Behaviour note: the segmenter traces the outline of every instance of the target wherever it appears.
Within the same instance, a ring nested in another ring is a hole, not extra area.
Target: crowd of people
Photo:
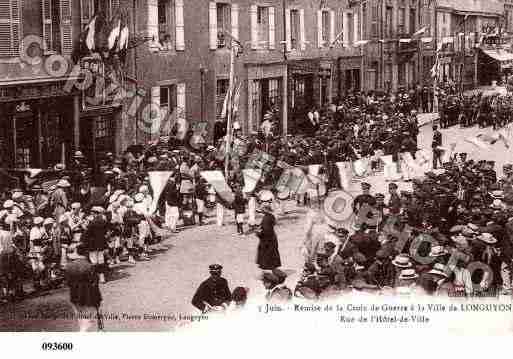
[[[389,194],[366,192],[355,200],[355,213],[365,203],[372,208],[369,220],[352,228],[342,227],[325,218],[325,233],[319,234],[312,227],[307,230],[304,252],[305,264],[303,276],[292,292],[284,284],[287,276],[280,270],[281,262],[274,231],[275,209],[269,202],[278,202],[276,184],[284,169],[280,162],[300,169],[313,164],[321,165],[320,177],[329,195],[343,186],[335,162],[369,158],[373,169],[379,170],[381,155],[391,155],[396,162],[400,153],[408,152],[415,158],[419,128],[416,111],[425,106],[409,92],[402,92],[391,95],[352,94],[321,111],[312,108],[306,115],[302,133],[284,136],[275,133],[276,112],[267,113],[260,129],[245,136],[235,121],[228,158],[225,150],[227,145],[226,126],[222,122],[216,123],[213,145],[189,146],[190,137],[131,148],[118,158],[110,153],[93,169],[80,151],[76,151],[71,164],[56,166],[56,181],[3,189],[0,216],[0,300],[5,301],[24,297],[28,282],[37,291],[61,285],[67,264],[85,256],[97,274],[99,283],[108,281],[110,269],[123,261],[131,265],[151,259],[150,254],[163,248],[162,241],[178,230],[178,226],[204,225],[214,206],[218,225],[225,224],[225,211],[233,212],[237,234],[256,233],[260,239],[258,263],[265,272],[262,279],[270,295],[314,297],[350,289],[412,288],[415,283],[431,294],[452,285],[454,290],[470,294],[470,281],[462,260],[447,271],[448,257],[454,248],[468,254],[471,259],[482,260],[494,270],[488,288],[510,290],[511,250],[509,246],[509,232],[513,213],[509,207],[512,195],[510,167],[504,169],[507,178],[496,181],[493,163],[475,163],[463,156],[444,164],[445,172],[439,175],[428,173],[423,181],[415,180],[413,192],[397,193],[397,186],[391,182]],[[410,241],[421,233],[431,233],[441,245],[420,249],[437,257],[431,266],[421,265],[408,256],[408,248],[396,249],[397,236],[386,232],[385,219],[394,217],[398,226],[411,225]],[[228,168],[226,182],[235,195],[232,203],[228,201],[200,174],[204,171],[223,170]],[[151,172],[171,172],[162,191],[156,195],[151,184]],[[248,191],[243,169],[259,168],[262,174]],[[309,204],[308,195],[290,195],[300,205]],[[263,215],[262,226],[255,223],[259,201]],[[194,304],[203,311],[207,299]],[[446,110],[442,110],[441,124],[445,125]],[[261,154],[265,154],[267,163],[263,164]],[[244,223],[251,225],[245,232]]]

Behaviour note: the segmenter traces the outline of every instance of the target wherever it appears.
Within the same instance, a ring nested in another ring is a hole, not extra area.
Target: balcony
[[[413,40],[408,41],[406,40],[411,39],[411,34],[403,33],[399,33],[397,36],[398,41],[397,50],[398,53],[406,53],[413,52],[417,51],[418,45],[417,41]]]

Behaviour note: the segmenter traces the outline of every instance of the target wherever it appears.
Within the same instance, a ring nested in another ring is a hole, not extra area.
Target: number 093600
[[[70,342],[66,343],[49,342],[45,342],[41,345],[42,350],[61,351],[71,351],[73,348],[73,343]]]

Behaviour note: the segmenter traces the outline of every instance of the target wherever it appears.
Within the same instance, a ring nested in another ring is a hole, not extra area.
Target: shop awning
[[[483,53],[490,57],[491,58],[499,62],[500,62],[502,68],[506,68],[513,67],[513,53],[511,53],[501,49],[493,50],[486,50],[482,49]]]

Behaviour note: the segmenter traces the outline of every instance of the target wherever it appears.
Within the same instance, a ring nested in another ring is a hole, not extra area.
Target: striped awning
[[[483,53],[493,59],[501,63],[501,66],[504,68],[509,67],[513,67],[513,53],[500,49],[492,50],[488,50],[482,49]]]

